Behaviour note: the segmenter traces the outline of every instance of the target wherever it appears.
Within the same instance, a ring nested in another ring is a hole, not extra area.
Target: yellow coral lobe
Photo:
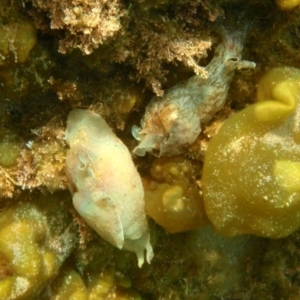
[[[300,75],[300,71],[296,69],[290,68],[276,68],[269,71],[268,75],[261,79],[257,92],[257,99],[258,103],[254,106],[253,105],[254,110],[255,118],[260,121],[265,122],[269,122],[274,123],[276,120],[281,121],[294,111],[297,102],[300,88],[299,81]]]
[[[128,88],[128,89],[121,92],[117,92],[113,97],[113,104],[117,113],[125,115],[129,114],[138,103],[139,103],[140,99],[139,100],[140,95],[138,94],[138,90],[133,88]]]
[[[33,241],[36,239],[35,232],[36,229],[31,227],[30,225],[25,222],[19,222],[17,223],[13,223],[1,229],[0,234],[0,249],[1,253],[5,255],[12,263],[13,268],[18,272],[18,275],[26,276],[31,279],[36,280],[36,276],[39,275],[42,262],[38,249]]]
[[[300,3],[300,1],[298,0],[276,0],[276,3],[279,8],[283,10],[291,10],[298,6]]]
[[[141,298],[138,293],[131,289],[131,282],[128,278],[122,277],[124,278],[118,278],[118,272],[116,272],[114,268],[108,267],[100,274],[95,276],[92,275],[88,290],[89,295],[88,300],[104,300],[108,299],[115,300],[140,300]]]
[[[291,193],[293,193],[300,192],[300,162],[297,162],[285,160],[280,160],[282,161],[277,161],[275,162],[274,171],[274,176],[280,186],[284,189]]]
[[[155,160],[151,169],[152,179],[144,179],[145,197],[145,206],[147,214],[152,218],[167,231],[171,233],[180,232],[200,227],[207,223],[207,219],[204,213],[203,206],[203,202],[195,183],[192,179],[194,175],[194,171],[191,162],[181,157],[175,158],[162,158]]]
[[[0,300],[5,300],[10,299],[10,295],[11,296],[14,283],[14,282],[13,278],[9,278],[9,277],[2,280],[0,282]]]
[[[1,26],[3,27],[0,27],[0,37],[1,35],[0,44],[0,55],[1,53],[0,60],[0,66],[4,65],[5,63],[5,58],[9,53],[9,40],[7,36],[5,27]]]
[[[162,200],[164,207],[167,212],[175,212],[179,213],[183,211],[185,207],[183,195],[183,191],[182,187],[178,186],[174,186],[169,189],[163,194],[163,198]]]
[[[16,143],[9,141],[2,141],[4,142],[0,142],[0,166],[5,167],[10,167],[16,164],[18,159],[20,155],[20,149]]]
[[[114,268],[109,268],[103,272],[100,276],[93,278],[93,280],[89,288],[89,300],[104,299],[106,299],[113,288],[115,284],[115,278],[114,276],[115,272]]]
[[[35,45],[37,40],[36,33],[36,29],[33,23],[28,21],[24,21],[19,24],[18,25],[17,29],[15,35],[16,33],[15,45],[16,51],[15,55],[17,56],[16,58],[19,63],[24,63],[27,59],[30,53],[30,52]]]
[[[48,251],[43,254],[43,263],[44,273],[46,277],[46,278],[50,278],[58,270],[59,266],[56,255],[52,252]]]
[[[0,44],[0,55],[1,53],[0,62],[0,66],[7,66],[12,62],[10,58],[11,54],[14,58],[14,63],[24,63],[27,59],[31,51],[37,42],[36,29],[32,21],[25,19],[20,18],[19,22],[15,23],[10,23],[4,26],[0,26],[0,37],[1,35]]]
[[[68,270],[64,275],[59,281],[60,285],[60,287],[55,297],[56,300],[63,300],[67,299],[72,300],[88,300],[88,293],[83,281],[79,275],[73,270]]]
[[[218,231],[227,236],[232,236],[249,233],[272,238],[286,237],[300,227],[300,165],[300,147],[299,143],[300,121],[299,87],[300,77],[300,70],[292,68],[277,68],[268,72],[261,80],[258,86],[258,102],[248,107],[227,120],[219,132],[214,136],[209,145],[205,158],[202,181],[203,189],[204,207],[208,217]]]
[[[4,210],[0,214],[0,262],[1,266],[0,291],[0,300],[15,299],[33,299],[47,283],[51,279],[56,275],[63,260],[61,257],[67,254],[63,248],[59,251],[52,250],[51,243],[57,245],[60,241],[54,239],[56,238],[52,233],[47,222],[47,218],[36,206],[31,203],[20,202],[16,205],[12,205]],[[55,225],[55,231],[59,228],[58,221]]]

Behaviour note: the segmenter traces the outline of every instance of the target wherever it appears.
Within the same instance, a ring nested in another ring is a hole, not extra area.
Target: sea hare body
[[[230,33],[224,32],[223,42],[216,49],[214,59],[206,66],[207,78],[197,75],[193,76],[186,82],[176,85],[166,92],[163,97],[156,97],[152,99],[146,109],[145,114],[141,122],[141,128],[134,126],[132,129],[132,135],[141,142],[133,151],[136,155],[143,156],[147,152],[151,152],[157,156],[170,156],[182,153],[186,148],[196,140],[201,131],[201,125],[208,123],[217,111],[222,108],[226,100],[228,90],[235,70],[241,68],[255,68],[255,63],[241,60],[241,55],[243,47],[243,38],[241,33]]]
[[[214,136],[209,145],[205,158],[202,182],[205,211],[208,217],[218,231],[228,236],[248,233],[273,238],[285,237],[300,227],[300,105],[299,101],[300,93],[300,69],[287,68],[276,68],[270,71],[263,77],[258,86],[257,97],[258,102],[248,107],[227,120],[219,132]]]
[[[139,267],[144,263],[144,250],[148,251],[146,257],[149,264],[153,255],[144,207],[144,193],[141,179],[133,163],[129,152],[125,145],[117,138],[101,116],[87,110],[75,109],[69,114],[66,133],[66,140],[70,147],[66,162],[67,174],[71,189],[74,193],[73,200],[74,207],[87,223],[104,239],[118,248],[132,251],[137,254]]]

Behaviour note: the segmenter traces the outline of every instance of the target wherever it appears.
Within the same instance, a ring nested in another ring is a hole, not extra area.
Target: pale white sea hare
[[[244,34],[240,33],[228,33],[224,30],[222,43],[215,49],[215,55],[209,64],[205,68],[207,76],[204,79],[202,75],[195,75],[185,82],[176,85],[166,92],[163,97],[154,97],[147,106],[145,114],[141,122],[141,129],[133,125],[132,133],[135,138],[141,142],[133,151],[136,155],[143,156],[147,152],[151,152],[157,156],[170,156],[182,153],[188,145],[192,144],[197,138],[201,131],[201,125],[208,123],[219,109],[223,107],[225,103],[229,87],[234,74],[235,69],[246,68],[255,68],[255,63],[241,60],[241,56],[243,47]]]
[[[65,138],[70,147],[66,161],[67,176],[70,184],[70,189],[73,194],[73,204],[75,208],[85,221],[104,239],[118,248],[132,251],[137,254],[139,268],[144,264],[144,250],[146,250],[146,259],[149,264],[153,256],[153,251],[150,242],[150,236],[145,211],[144,192],[141,179],[134,165],[130,154],[126,146],[116,136],[101,116],[88,110],[76,109],[69,114]]]

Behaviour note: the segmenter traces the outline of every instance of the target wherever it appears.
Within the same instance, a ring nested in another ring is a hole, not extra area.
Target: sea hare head
[[[300,225],[300,106],[299,102],[300,90],[300,70],[292,68],[276,68],[267,73],[258,84],[258,102],[248,107],[227,120],[221,129],[210,142],[205,158],[202,183],[203,187],[204,206],[208,217],[218,231],[228,236],[250,233],[273,238],[278,238],[286,236],[295,231]]]

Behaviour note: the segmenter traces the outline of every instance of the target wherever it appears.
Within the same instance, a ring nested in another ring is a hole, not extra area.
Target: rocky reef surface
[[[300,237],[298,212],[290,204],[296,205],[299,196],[298,127],[299,88],[300,48],[300,9],[298,1],[219,0],[131,0],[64,0],[60,1],[32,0],[18,1],[2,0],[0,4],[0,284],[0,299],[57,299],[94,300],[98,299],[147,300],[296,299],[300,298]],[[116,135],[130,151],[134,164],[141,177],[145,194],[145,207],[154,255],[151,263],[139,268],[134,253],[117,249],[100,237],[85,222],[73,207],[65,166],[69,148],[64,138],[68,114],[75,108],[90,110],[102,116]],[[180,155],[158,158],[148,153],[142,158],[131,153],[138,144],[131,132],[133,126],[139,126],[151,98],[167,95],[167,91],[194,76],[205,79],[207,66],[216,56],[224,28],[233,32],[246,31],[241,58],[256,63],[256,69],[236,70],[228,87],[226,103],[203,127],[194,143],[186,146]],[[249,141],[249,151],[236,153],[230,143],[221,143],[222,131],[230,136],[231,116],[247,127],[240,136]],[[250,208],[237,204],[240,196],[261,195],[268,198],[276,192],[276,183],[282,188],[285,201],[277,202],[268,210],[268,204],[259,202]],[[270,189],[258,189],[256,174],[268,178],[258,169],[253,169],[253,162],[267,161],[274,153],[275,167],[268,166],[276,180],[269,180]],[[282,77],[274,75],[277,89],[261,94],[264,75],[272,68],[292,68]],[[225,199],[231,199],[230,192],[235,196],[232,210],[214,200],[220,188]],[[218,160],[228,150],[237,162]],[[247,112],[263,107],[254,113],[263,126],[252,119]],[[256,146],[268,151],[266,156],[257,156]],[[266,138],[272,139],[272,149],[263,144]],[[273,140],[287,131],[280,143]],[[252,220],[264,219],[264,233],[260,223]],[[204,162],[209,155],[217,155],[212,161]],[[237,165],[243,177],[233,171]],[[218,178],[211,182],[209,172]],[[273,231],[283,227],[284,233]],[[266,129],[268,136],[259,136]],[[225,226],[217,224],[220,219]]]

